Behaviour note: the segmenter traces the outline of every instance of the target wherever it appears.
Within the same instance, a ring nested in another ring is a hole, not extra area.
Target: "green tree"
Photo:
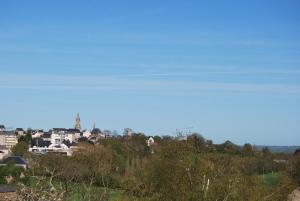
[[[25,141],[21,141],[19,142],[13,147],[12,148],[12,153],[17,156],[22,156],[27,152],[28,152],[29,147],[27,143]]]
[[[18,139],[19,143],[21,141],[27,142],[25,143],[30,144],[32,140],[32,136],[31,132],[27,132],[24,136],[22,136]]]

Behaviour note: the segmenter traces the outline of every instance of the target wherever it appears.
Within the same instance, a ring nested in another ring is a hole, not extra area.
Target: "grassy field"
[[[82,185],[76,184],[68,184],[70,185],[69,188],[72,189],[71,192],[69,192],[67,201],[80,201],[84,200],[84,196],[88,193],[89,194],[97,195],[102,194],[102,193],[104,190],[102,187],[94,186],[87,187]],[[108,189],[107,188],[109,201],[116,201],[120,199],[123,193],[121,190],[113,189]],[[31,177],[26,181],[27,186],[32,186],[32,187],[37,185],[37,182],[36,178]],[[39,186],[44,185],[47,189],[49,186],[48,182],[42,182],[38,184]],[[53,182],[56,187],[59,188],[59,183],[54,181],[55,182]]]
[[[109,200],[111,201],[115,201],[119,200],[122,196],[123,192],[119,190],[111,190],[110,193]]]
[[[85,199],[82,196],[83,191],[85,191],[83,187],[81,186],[74,186],[73,189],[74,190],[70,193],[69,198],[68,200],[73,201],[81,201]],[[119,200],[122,195],[122,191],[112,189],[108,189],[108,195],[109,201],[115,201]],[[86,189],[90,192],[92,192],[92,194],[101,194],[104,190],[104,189],[100,187],[95,187],[89,187],[89,189]]]
[[[277,186],[279,179],[279,173],[277,172],[271,172],[273,173],[268,173],[260,176],[263,177],[264,182],[266,186],[271,187],[272,187],[272,188]]]

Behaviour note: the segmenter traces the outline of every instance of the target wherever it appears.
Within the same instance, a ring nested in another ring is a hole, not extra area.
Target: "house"
[[[76,137],[81,135],[80,130],[76,129],[54,128],[48,132],[43,134],[40,138],[33,139],[31,145],[33,147],[29,148],[29,151],[41,154],[45,154],[51,152],[64,154],[68,156],[72,155],[74,149]]]
[[[40,138],[44,133],[45,132],[41,129],[38,129],[32,132],[32,138]]]
[[[72,129],[58,128],[53,128],[53,130],[51,130],[51,140],[50,138],[51,144],[59,145],[63,143],[63,141],[67,141],[67,140],[71,142],[71,143],[80,138],[81,134],[80,130],[76,129]]]
[[[33,146],[29,148],[29,152],[37,153],[40,154],[44,154],[48,153],[48,147],[50,146],[50,142],[48,141],[43,141],[41,142],[35,144],[37,145],[33,145]]]
[[[9,149],[4,146],[5,145],[0,145],[0,160],[1,160],[5,157],[9,155]]]
[[[102,133],[100,129],[98,128],[94,128],[91,133],[97,135],[98,135]]]
[[[130,128],[125,128],[123,132],[123,135],[126,136],[131,137],[133,134],[133,130]]]
[[[153,137],[149,137],[149,139],[147,141],[147,146],[150,147],[150,146],[155,144],[154,138]]]
[[[4,125],[0,125],[0,132],[3,131],[5,131],[6,130]]]
[[[112,138],[113,137],[113,133],[109,130],[105,130],[102,132],[105,138]],[[102,137],[101,134],[100,137]]]
[[[93,142],[95,144],[99,142],[101,137],[100,136],[100,135],[95,134],[91,134],[88,139],[88,141]]]
[[[106,138],[111,132],[107,130],[105,132],[107,133],[102,132],[99,128],[95,128],[91,131],[85,130],[82,137],[86,138],[91,142],[95,143],[100,142],[98,141],[102,138]]]
[[[33,139],[31,142],[31,147],[49,147],[51,143],[51,142],[47,140],[46,142],[44,139],[40,138],[35,138],[37,139]]]
[[[90,131],[86,130],[84,131],[83,132],[83,137],[88,138],[92,135],[93,131],[92,134]]]
[[[81,137],[81,131],[78,129],[68,129],[67,131],[67,135],[66,140],[70,140],[68,141],[73,142]]]
[[[42,140],[45,141],[49,141],[50,143],[51,139],[51,133],[49,132],[44,132],[44,133],[41,137]]]
[[[63,128],[53,128],[53,130],[51,132],[51,144],[58,145],[62,144],[65,139],[66,141],[67,135],[67,129]]]
[[[25,130],[24,132],[23,128],[16,128],[15,133],[16,135],[21,136],[25,135]]]
[[[60,153],[64,154],[68,156],[71,156],[73,152],[74,146],[77,145],[73,142],[74,143],[70,143],[68,140],[63,142],[60,144],[53,144],[49,141],[45,141],[42,139],[36,139],[32,141],[32,146],[33,147],[29,148],[29,152],[31,152],[39,154],[45,154],[50,152],[55,153]]]
[[[1,131],[0,134],[0,145],[2,145],[9,149],[16,145],[18,141],[17,136],[14,131]]]
[[[22,168],[27,169],[28,163],[25,159],[19,156],[10,156],[6,158],[0,163],[0,166],[5,166],[11,164],[16,165],[14,166],[24,167]]]

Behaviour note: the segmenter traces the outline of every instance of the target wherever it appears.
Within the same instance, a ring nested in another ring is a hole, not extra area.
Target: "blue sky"
[[[216,0],[211,1],[48,1],[0,1],[0,78],[1,98],[0,123],[12,127],[37,128],[74,127],[76,114],[80,111],[83,128],[90,129],[95,121],[97,126],[103,129],[117,130],[121,133],[123,128],[129,127],[147,134],[174,134],[176,129],[197,131],[218,144],[228,139],[239,144],[246,143],[276,145],[300,145],[300,4],[298,0],[272,1],[257,0],[247,1]]]

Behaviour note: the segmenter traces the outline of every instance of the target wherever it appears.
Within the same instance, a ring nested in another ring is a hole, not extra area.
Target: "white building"
[[[149,146],[149,147],[155,143],[154,138],[153,137],[149,137],[149,139],[147,141],[147,146]]]
[[[44,133],[44,131],[39,129],[32,132],[32,138],[40,138]]]
[[[130,128],[125,128],[123,132],[124,137],[125,136],[129,136],[130,138],[133,134],[133,130]]]
[[[62,144],[65,141],[70,141],[68,142],[73,143],[76,139],[80,138],[81,133],[80,132],[78,129],[70,129],[58,128],[54,128],[51,133],[51,137],[50,140],[51,144],[58,145]]]
[[[24,132],[23,128],[16,128],[15,132],[18,136],[22,136],[25,135],[25,130]]]
[[[17,136],[14,131],[4,131],[0,132],[0,145],[2,145],[9,149],[10,149],[18,143],[18,142]]]
[[[90,131],[86,130],[83,132],[83,137],[89,138],[90,137],[92,133]]]
[[[75,141],[81,137],[81,131],[78,129],[68,129],[67,132],[67,141],[68,139],[71,143]]]
[[[51,144],[55,145],[59,145],[63,143],[63,141],[65,141],[67,137],[67,129],[61,128],[55,128],[52,130],[51,137],[51,141],[50,139]]]
[[[35,139],[36,141],[35,145],[29,149],[30,152],[34,152],[40,154],[45,154],[50,152],[66,154],[67,156],[71,156],[74,150],[76,150],[75,142],[80,136],[81,135],[80,130],[76,129],[55,128],[54,128],[48,132],[44,133],[41,137],[41,139]]]

